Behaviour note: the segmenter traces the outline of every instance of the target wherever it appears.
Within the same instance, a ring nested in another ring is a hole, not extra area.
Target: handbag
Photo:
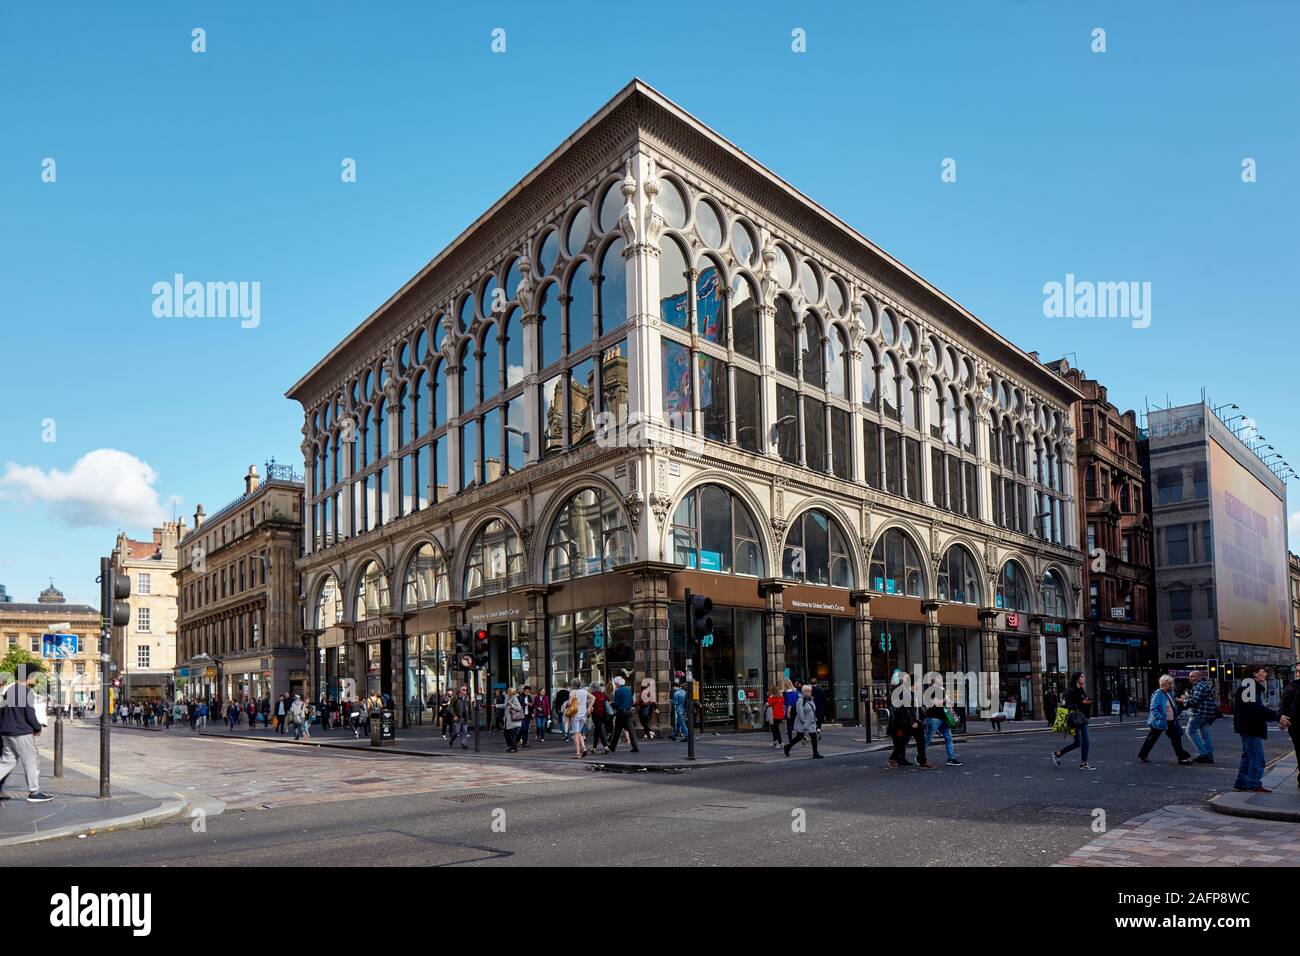
[[[949,728],[956,728],[958,724],[958,719],[951,707],[944,706],[943,713],[944,720]]]
[[[1066,706],[1058,706],[1053,725],[1053,731],[1059,733],[1067,735],[1073,735],[1074,731],[1071,721],[1071,712]]]

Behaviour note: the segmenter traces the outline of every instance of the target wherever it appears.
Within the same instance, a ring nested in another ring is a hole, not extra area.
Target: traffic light
[[[479,628],[474,633],[474,661],[476,668],[488,669],[490,661],[490,644],[487,629]]]
[[[130,595],[130,576],[116,574],[113,570],[110,558],[101,558],[101,610],[105,628],[124,627],[130,623],[130,607],[126,600]]]
[[[713,607],[713,601],[707,596],[693,594],[690,598],[690,607],[689,612],[692,616],[694,637],[699,641],[701,647],[712,647],[713,639],[714,624],[711,614]]]
[[[1234,681],[1235,675],[1235,670],[1233,662],[1226,662],[1223,664],[1224,678],[1229,685]]]
[[[471,630],[465,627],[456,627],[455,632],[455,651],[454,658],[459,669],[465,671],[474,670],[474,661]]]
[[[1213,681],[1217,681],[1219,677],[1219,663],[1218,659],[1210,658],[1207,666],[1208,678]]]

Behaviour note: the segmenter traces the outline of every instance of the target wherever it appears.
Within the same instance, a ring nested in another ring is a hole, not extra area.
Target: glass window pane
[[[797,324],[789,301],[783,297],[778,297],[776,306],[775,327],[776,366],[778,371],[791,375],[796,375],[796,341],[798,334]]]
[[[615,428],[625,425],[628,419],[628,365],[626,340],[622,340],[603,349],[601,355],[601,410],[608,418],[608,428]]]
[[[735,351],[742,356],[758,361],[759,354],[758,310],[752,288],[747,280],[739,277],[733,284],[733,292],[730,303],[733,331],[733,343]]]
[[[719,345],[725,345],[724,301],[721,273],[715,265],[709,264],[698,275],[696,289],[696,317],[698,334],[706,340]]]
[[[727,384],[727,368],[725,362],[702,353],[698,356],[700,393],[700,405],[703,433],[706,438],[721,442],[728,442],[728,431],[729,419]]]
[[[825,405],[805,395],[803,402],[805,445],[805,463],[810,469],[825,472],[827,468],[825,421]]]
[[[564,375],[556,375],[542,384],[540,388],[539,420],[543,435],[541,452],[544,456],[562,449],[564,431],[563,389]]]
[[[626,286],[627,264],[623,257],[624,241],[620,238],[611,243],[603,254],[602,263],[602,279],[599,292],[600,298],[600,322],[602,334],[610,332],[625,323],[627,318],[627,295]]]
[[[833,406],[831,412],[831,452],[833,472],[836,477],[846,480],[851,479],[851,466],[850,435],[851,417],[849,412]]]
[[[595,364],[593,359],[588,358],[571,369],[570,376],[569,414],[570,418],[570,442],[575,445],[594,437],[594,390],[595,386],[594,377]]]
[[[483,354],[481,369],[482,394],[485,401],[496,395],[500,390],[500,343],[498,339],[498,331],[495,324],[488,324],[485,329],[481,338],[481,350]]]
[[[785,462],[798,463],[799,458],[798,399],[797,392],[783,386],[777,386],[777,418],[776,427],[778,454]]]
[[[681,248],[675,240],[665,237],[660,243],[660,258],[659,265],[661,318],[666,323],[674,327],[684,330],[688,328],[687,267]]]
[[[540,370],[560,359],[563,353],[561,310],[559,287],[551,283],[542,292],[538,308],[540,324],[538,331],[538,358],[537,365]]]
[[[762,453],[761,430],[761,380],[759,376],[738,368],[735,371],[736,399],[736,441],[739,446],[756,453]]]
[[[461,488],[466,489],[472,487],[481,476],[477,467],[479,449],[477,420],[471,420],[461,427],[460,431],[461,445]]]
[[[662,354],[662,397],[663,413],[668,427],[689,432],[693,430],[690,349],[686,346],[666,338],[661,340]]]
[[[500,406],[487,412],[480,421],[480,432],[483,449],[482,457],[483,467],[482,479],[485,484],[494,481],[502,475],[501,430]]]
[[[570,354],[575,353],[592,342],[594,324],[593,290],[590,265],[584,261],[574,271],[570,278],[568,289],[570,300],[568,304],[568,345]]]

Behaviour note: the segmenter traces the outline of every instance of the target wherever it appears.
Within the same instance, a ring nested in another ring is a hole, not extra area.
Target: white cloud
[[[98,449],[81,457],[67,473],[54,468],[46,472],[35,466],[22,466],[8,461],[0,478],[0,496],[29,503],[38,502],[47,503],[66,524],[75,527],[107,526],[111,527],[154,526],[167,516],[154,485],[158,477],[153,468],[131,454],[114,449]]]

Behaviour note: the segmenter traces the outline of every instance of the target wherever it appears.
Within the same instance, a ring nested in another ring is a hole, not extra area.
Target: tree
[[[33,669],[46,673],[45,668],[41,660],[22,647],[14,646],[9,648],[7,653],[0,661],[0,674],[14,675],[15,680],[20,667],[27,667],[25,673]]]

